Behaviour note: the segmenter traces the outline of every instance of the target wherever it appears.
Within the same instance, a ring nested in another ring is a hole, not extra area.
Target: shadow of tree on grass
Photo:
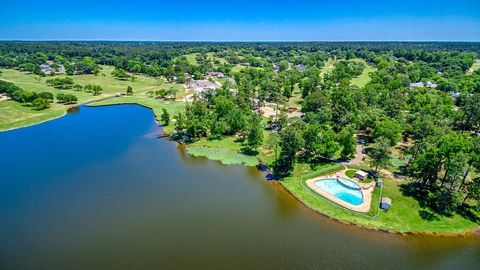
[[[419,214],[422,219],[429,221],[436,221],[440,220],[439,216],[435,213],[427,209],[421,209],[420,211],[419,209]]]
[[[419,204],[422,209],[419,210],[419,214],[422,219],[429,221],[436,221],[440,219],[440,216],[448,217],[452,217],[454,212],[464,218],[476,223],[480,224],[480,217],[473,207],[467,204],[463,204],[458,207],[455,211],[451,212],[446,212],[439,209],[435,205],[432,199],[428,190],[422,189],[419,183],[415,182],[408,182],[400,185],[400,190],[404,196],[414,198]]]

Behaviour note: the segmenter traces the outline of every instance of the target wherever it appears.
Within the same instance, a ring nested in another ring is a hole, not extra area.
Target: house
[[[212,89],[214,90],[220,87],[220,85],[216,83],[209,80],[191,80],[187,82],[186,87],[193,90],[198,93],[204,92],[207,89]]]
[[[304,67],[306,66],[302,64],[298,64],[294,67],[298,70],[296,71],[303,72],[304,72],[306,67]]]
[[[58,74],[65,74],[65,67],[62,65],[58,65],[58,68],[54,69],[51,65],[55,64],[54,63],[50,61],[46,64],[42,64],[41,63],[40,68],[45,75],[50,75],[52,72]]]
[[[298,111],[293,111],[295,112],[289,112],[287,115],[288,118],[297,117],[298,117],[303,119],[304,115],[303,113]]]
[[[280,66],[278,64],[274,64],[273,67],[274,67],[274,71],[277,73],[281,72],[280,71]]]
[[[412,83],[408,86],[413,87],[424,87],[424,83],[422,82],[415,82],[417,83]]]
[[[210,71],[206,71],[208,72],[205,72],[205,76],[210,76],[220,78],[224,78],[225,76],[225,74],[221,72]]]
[[[40,68],[42,71],[43,72],[47,75],[51,73],[52,70],[53,72],[53,67],[52,69],[49,65],[45,64],[42,64],[41,63]]]
[[[357,170],[355,174],[355,177],[361,180],[363,180],[367,178],[368,177],[368,173],[364,171],[360,170]]]
[[[421,87],[436,88],[437,86],[438,85],[429,81],[425,84],[424,83],[420,81],[421,82],[412,83],[408,86],[413,87]]]
[[[461,93],[457,92],[453,92],[455,93],[451,93],[450,96],[454,99],[458,99],[456,98],[460,97]]]
[[[387,210],[391,208],[392,202],[390,198],[386,197],[382,197],[380,205],[381,210],[382,209]]]
[[[288,106],[287,110],[290,112],[294,112],[298,111],[298,108],[294,106]]]
[[[426,87],[432,88],[436,88],[437,86],[438,85],[429,81],[426,83]]]

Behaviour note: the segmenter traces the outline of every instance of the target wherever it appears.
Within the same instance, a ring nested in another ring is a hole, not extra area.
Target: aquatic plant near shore
[[[232,150],[222,148],[214,147],[192,146],[187,149],[188,153],[194,156],[202,156],[207,158],[211,160],[216,160],[221,162],[226,165],[237,164],[244,164],[248,166],[255,166],[259,164],[258,160],[254,156],[250,156],[232,151]]]

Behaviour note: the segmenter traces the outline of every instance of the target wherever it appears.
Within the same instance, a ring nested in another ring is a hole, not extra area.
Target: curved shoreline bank
[[[30,124],[24,125],[17,127],[9,128],[4,130],[0,130],[0,134],[2,132],[14,131],[12,130],[20,129],[33,126],[44,123],[58,119],[64,117],[66,114],[67,116],[67,111],[64,111],[62,115],[48,119],[38,122]]]
[[[44,120],[38,122],[20,126],[16,127],[8,128],[9,129],[0,130],[0,133],[28,127],[44,123],[58,119],[68,114],[68,110],[69,110],[76,107],[80,107],[86,105],[88,106],[88,104],[105,100],[114,98],[117,96],[106,96],[108,97],[103,97],[99,99],[88,101],[78,104],[71,104],[73,105],[67,107],[63,114],[55,117]]]
[[[446,232],[422,231],[403,231],[381,228],[382,227],[367,226],[362,224],[350,222],[333,216],[325,213],[317,209],[311,207],[297,196],[288,188],[284,184],[282,181],[278,181],[285,190],[310,211],[312,211],[325,217],[345,225],[348,225],[363,229],[370,231],[387,233],[401,235],[420,235],[442,237],[459,237],[457,236],[466,237],[471,236],[480,235],[480,226],[460,232]]]
[[[353,226],[371,231],[381,232],[402,235],[421,235],[443,237],[457,237],[459,236],[464,237],[480,235],[480,226],[462,231],[463,232],[446,232],[424,231],[405,231],[383,228],[380,226],[370,226],[345,220],[323,212],[310,206],[287,187],[282,181],[278,181],[285,190],[295,198],[299,202],[311,211],[312,211],[323,216],[340,223]],[[151,111],[154,117],[155,122],[161,127],[152,108],[149,107],[142,104],[124,102],[115,104],[99,105],[91,106],[88,104],[107,99],[116,98],[114,97],[107,97],[102,99],[83,103],[71,107],[79,107],[83,105],[90,107],[96,107],[124,105],[135,105],[140,106]],[[0,132],[4,132],[31,126],[54,120],[62,117],[66,115],[67,111],[61,116],[26,126],[18,127],[0,131]],[[162,133],[164,136],[164,129],[162,128]],[[165,137],[169,137],[168,133]],[[178,144],[175,140],[174,142]]]

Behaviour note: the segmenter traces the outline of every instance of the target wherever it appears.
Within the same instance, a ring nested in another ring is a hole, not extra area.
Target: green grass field
[[[33,110],[31,107],[24,105],[14,101],[8,100],[10,101],[0,101],[0,131],[12,129],[20,127],[29,126],[63,116],[66,113],[65,106],[57,104],[53,104],[48,110],[40,111]]]
[[[135,75],[135,81],[122,81],[114,78],[110,75],[114,68],[110,66],[102,66],[102,71],[97,75],[78,75],[70,76],[76,84],[84,85],[91,84],[100,85],[103,90],[102,94],[98,96],[94,96],[90,93],[82,91],[66,90],[59,90],[46,85],[46,80],[57,77],[65,77],[65,75],[61,75],[42,77],[28,73],[10,69],[1,69],[2,73],[0,77],[1,80],[12,82],[25,90],[39,92],[47,91],[54,94],[63,93],[70,93],[76,95],[79,103],[89,102],[114,96],[117,93],[125,93],[127,86],[132,86],[135,96],[144,94],[149,91],[174,87],[179,90],[179,97],[183,96],[185,92],[184,86],[177,84],[167,83],[164,79],[149,77],[141,75]],[[13,101],[0,101],[0,131],[31,125],[52,119],[62,116],[71,105],[51,104],[51,108],[46,109],[41,111],[37,111],[28,106],[17,103]]]
[[[187,150],[190,155],[197,156],[202,156],[207,158],[211,160],[215,160],[219,161],[223,164],[227,165],[238,164],[244,164],[248,166],[256,166],[258,163],[257,159],[253,156],[248,156],[225,148],[219,147],[192,146],[188,146]]]
[[[246,155],[241,152],[243,145],[236,137],[231,136],[229,137],[224,137],[220,139],[216,140],[211,140],[204,138],[197,141],[188,145],[187,148],[189,153],[195,156],[203,156],[213,160],[217,160],[225,164],[245,164],[249,166],[256,166],[258,163],[257,157],[253,156]]]
[[[480,60],[477,59],[474,64],[473,64],[471,68],[473,72],[474,72],[479,69],[480,69]]]
[[[324,63],[324,65],[321,71],[320,76],[324,77],[324,74],[330,73],[333,69],[335,64],[335,60],[330,58]]]
[[[407,232],[424,233],[442,233],[449,234],[462,233],[468,230],[478,227],[478,224],[457,214],[450,217],[440,216],[430,213],[436,217],[431,220],[422,218],[422,213],[429,213],[430,210],[421,208],[418,201],[413,198],[404,196],[400,189],[401,182],[390,178],[383,178],[383,186],[382,195],[392,199],[392,207],[389,211],[380,210],[379,215],[375,218],[376,208],[372,209],[368,214],[362,214],[351,211],[339,206],[311,190],[305,183],[306,179],[316,176],[307,164],[298,164],[295,169],[291,177],[285,179],[281,182],[283,186],[289,190],[293,195],[307,206],[318,212],[329,216],[340,221],[351,224],[356,224],[365,227],[405,233]],[[331,173],[339,170],[342,168],[335,165],[328,164],[316,170],[320,171],[319,175]],[[372,202],[372,207],[378,206],[380,197],[378,188],[374,194]],[[306,178],[304,175],[311,174]]]
[[[359,87],[364,87],[370,80],[370,73],[375,71],[377,69],[366,63],[367,62],[363,59],[357,58],[356,59],[352,59],[352,61],[356,61],[364,63],[366,65],[364,70],[361,75],[352,79],[351,83]],[[336,60],[330,58],[325,62],[324,66],[321,71],[320,76],[322,76],[330,72],[334,69]]]
[[[201,54],[199,53],[193,53],[185,55],[185,56],[188,62],[192,65],[198,65],[198,63],[196,59],[197,55]],[[226,60],[223,58],[215,57],[213,52],[208,52],[210,53],[206,53],[207,58],[212,60],[213,62],[216,60],[217,60],[222,64],[226,63]]]
[[[88,104],[88,105],[93,107],[98,106],[116,105],[125,104],[137,104],[151,109],[158,122],[160,122],[160,117],[162,113],[162,109],[166,109],[170,114],[171,118],[175,115],[183,111],[185,107],[185,103],[178,101],[164,101],[149,97],[145,94],[135,94],[132,96],[126,96],[111,98]]]
[[[357,86],[360,87],[364,87],[371,79],[369,74],[372,72],[376,71],[376,68],[373,67],[365,62],[366,61],[362,59],[358,59],[358,60],[366,64],[365,68],[361,75],[352,79],[351,82],[352,84]]]

